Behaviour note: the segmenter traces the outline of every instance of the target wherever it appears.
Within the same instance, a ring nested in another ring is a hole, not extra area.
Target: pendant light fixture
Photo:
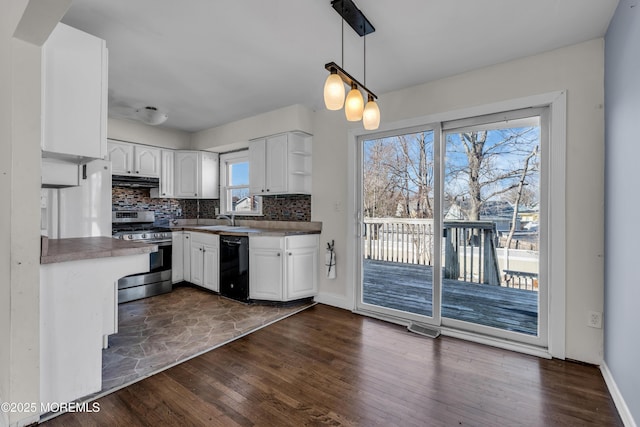
[[[364,129],[373,130],[379,128],[380,118],[380,110],[375,101],[378,97],[366,87],[355,79],[342,68],[332,61],[324,66],[330,74],[325,82],[324,91],[324,99],[326,108],[330,110],[340,110],[344,104],[347,121],[363,121]],[[347,22],[361,38],[376,30],[364,15],[355,5],[352,0],[331,0],[332,7],[343,17],[342,42],[342,58],[344,63],[344,22]],[[366,85],[366,38],[365,36],[364,53],[364,80]],[[365,107],[361,90],[367,93],[368,102]],[[345,102],[345,83],[351,88]]]

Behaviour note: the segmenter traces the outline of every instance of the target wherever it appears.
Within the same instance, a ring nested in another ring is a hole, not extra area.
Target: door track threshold
[[[406,328],[411,332],[424,336],[431,338],[437,338],[440,334],[440,330],[415,323],[412,323]]]

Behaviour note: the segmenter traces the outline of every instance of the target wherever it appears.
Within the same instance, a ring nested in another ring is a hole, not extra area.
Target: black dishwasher
[[[249,246],[248,237],[244,236],[234,236],[220,235],[220,294],[226,297],[245,302],[249,300]]]

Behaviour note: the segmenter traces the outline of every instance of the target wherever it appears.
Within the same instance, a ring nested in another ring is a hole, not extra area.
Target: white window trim
[[[258,196],[258,210],[249,212],[233,212],[228,210],[227,190],[232,189],[249,187],[249,185],[245,186],[227,186],[228,171],[227,164],[230,163],[240,163],[245,161],[249,162],[249,151],[247,150],[238,151],[229,153],[220,154],[220,213],[225,215],[252,216],[263,216],[262,211],[262,198]]]
[[[548,349],[543,349],[517,345],[508,341],[484,337],[477,334],[466,333],[464,339],[535,355],[565,359],[566,355],[566,222],[565,216],[566,210],[565,192],[566,174],[566,90],[563,90],[437,114],[385,124],[375,131],[366,131],[362,129],[352,129],[348,131],[348,164],[357,166],[358,156],[358,136],[423,125],[427,123],[436,123],[532,107],[549,107],[550,115],[550,133],[551,143],[548,151],[549,161],[549,181],[548,208],[549,235],[547,259],[549,286],[548,307],[549,311],[548,334]],[[359,259],[358,245],[359,221],[357,199],[358,167],[351,167],[348,176],[348,219],[348,235],[353,237],[347,239],[347,258],[353,260],[346,267],[347,283],[353,283],[347,289],[345,306],[355,311],[356,286],[360,286],[361,263]],[[442,329],[443,334],[455,336],[457,331]]]

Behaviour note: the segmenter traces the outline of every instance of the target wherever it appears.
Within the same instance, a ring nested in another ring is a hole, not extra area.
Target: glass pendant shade
[[[362,95],[355,84],[352,84],[352,88],[348,94],[345,103],[345,113],[347,121],[358,121],[362,119],[363,115],[364,104],[364,100]]]
[[[345,90],[343,81],[338,74],[332,72],[325,81],[324,90],[324,97],[325,105],[328,110],[338,110],[342,108],[345,100]]]
[[[369,130],[373,130],[378,129],[380,122],[380,111],[378,106],[373,97],[369,95],[368,100],[363,112],[363,123],[364,129]]]

